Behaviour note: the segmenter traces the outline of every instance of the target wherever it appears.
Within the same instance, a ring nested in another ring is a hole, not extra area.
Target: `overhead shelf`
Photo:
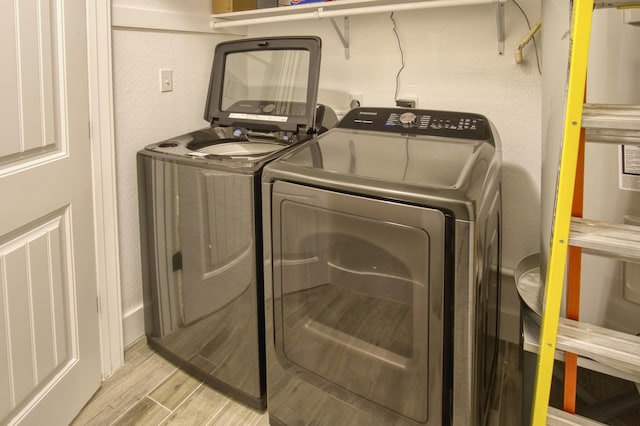
[[[507,0],[424,0],[420,1],[412,0],[340,0],[328,2],[313,3],[296,6],[278,7],[211,15],[211,26],[213,30],[242,26],[292,21],[319,19],[331,19],[346,49],[349,47],[348,24],[348,16],[395,12],[435,8],[471,6],[482,5],[494,5],[498,8],[496,13],[499,50],[499,55],[504,53],[504,4]],[[345,18],[342,32],[334,20],[339,17]]]
[[[505,3],[506,0],[425,0],[418,1],[414,0],[340,0],[335,1],[305,4],[297,6],[288,6],[268,8],[212,15],[214,28],[221,28],[296,20],[330,18],[368,14],[405,11],[431,8],[454,7]]]

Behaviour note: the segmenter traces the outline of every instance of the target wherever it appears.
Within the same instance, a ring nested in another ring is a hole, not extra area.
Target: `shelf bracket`
[[[335,18],[331,17],[330,19],[333,26],[340,39],[345,50],[345,59],[350,59],[350,49],[349,28],[349,18],[344,16],[343,21],[343,28],[342,30],[336,22]]]
[[[500,56],[504,55],[505,33],[504,7],[503,1],[499,0],[497,2],[496,16],[497,30],[498,48],[498,52]]]

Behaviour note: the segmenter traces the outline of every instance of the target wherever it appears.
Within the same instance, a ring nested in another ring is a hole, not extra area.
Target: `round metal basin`
[[[279,143],[263,142],[229,142],[212,145],[198,149],[199,152],[214,155],[240,157],[263,155],[285,148],[287,146]]]

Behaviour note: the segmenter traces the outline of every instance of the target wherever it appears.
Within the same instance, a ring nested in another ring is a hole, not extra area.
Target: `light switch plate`
[[[161,69],[160,72],[160,91],[163,92],[170,92],[173,90],[173,86],[172,71],[171,69]]]

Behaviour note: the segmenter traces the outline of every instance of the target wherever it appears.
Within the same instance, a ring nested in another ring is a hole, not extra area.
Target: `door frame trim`
[[[111,376],[124,362],[124,353],[119,252],[115,159],[111,27],[111,0],[85,0],[87,8],[87,38],[90,99],[90,126],[92,149],[95,233],[97,284],[101,362],[103,380]]]

